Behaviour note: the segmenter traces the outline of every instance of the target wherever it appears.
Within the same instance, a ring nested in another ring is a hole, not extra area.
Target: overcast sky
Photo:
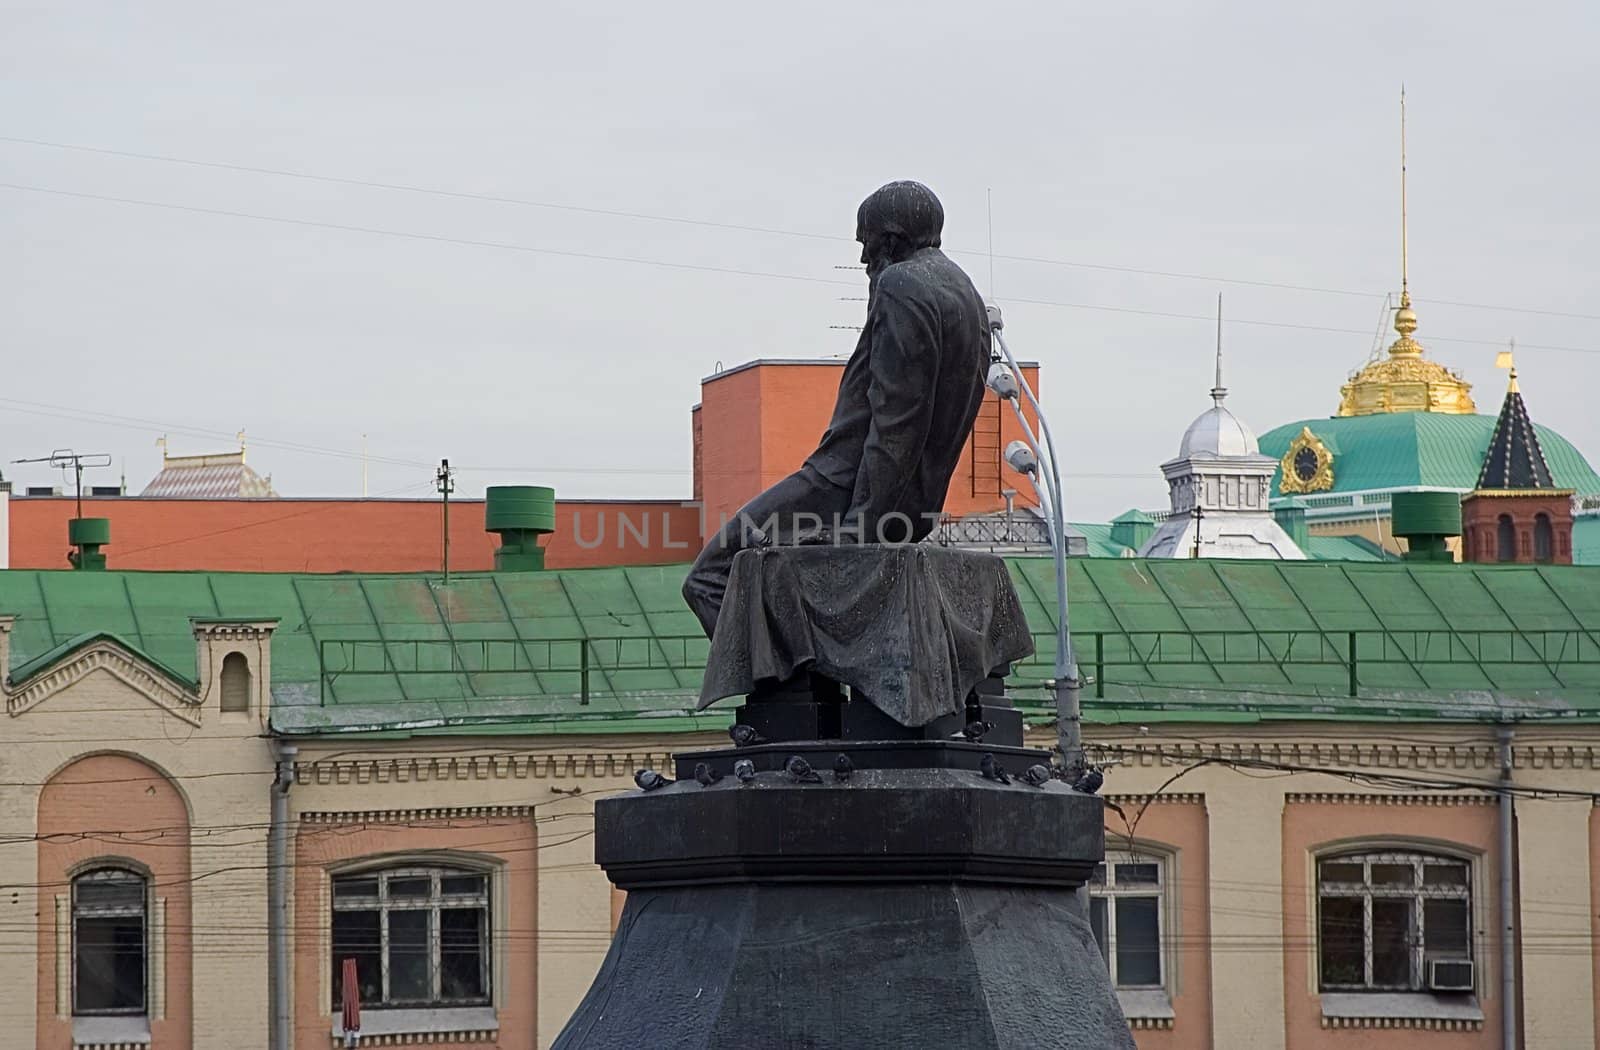
[[[223,450],[246,427],[251,461],[285,496],[359,493],[361,434],[371,436],[370,493],[426,496],[441,455],[461,467],[459,494],[509,482],[553,484],[562,496],[688,496],[689,408],[716,362],[849,353],[864,284],[851,240],[856,203],[884,180],[911,177],[932,185],[947,209],[946,247],[1006,308],[1012,349],[1043,364],[1043,399],[1067,448],[1069,516],[1083,521],[1166,504],[1158,467],[1208,400],[1216,292],[1225,293],[1228,405],[1257,430],[1334,411],[1341,382],[1370,355],[1385,298],[1399,283],[1397,93],[1405,80],[1410,118],[1411,278],[1424,346],[1475,383],[1481,412],[1495,413],[1504,390],[1495,345],[1514,336],[1532,415],[1599,458],[1600,208],[1596,196],[1599,7],[1587,2],[1520,8],[1482,2],[1297,5],[1253,0],[1224,5],[859,3],[79,3],[0,1],[0,182],[58,193],[0,188],[0,457],[10,460],[66,446],[114,455],[136,493],[158,469],[161,432],[175,453]],[[543,203],[536,207],[25,144],[19,139]],[[61,194],[66,192],[278,218],[280,222]],[[20,484],[57,482],[48,468],[3,467]],[[985,196],[992,193],[992,286]]]

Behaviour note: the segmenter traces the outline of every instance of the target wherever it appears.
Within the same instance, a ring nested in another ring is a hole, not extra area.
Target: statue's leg
[[[690,569],[683,587],[684,598],[701,623],[708,637],[713,634],[735,555],[752,543],[752,536],[789,537],[808,526],[831,526],[848,511],[852,490],[829,481],[809,468],[803,468],[759,494],[716,530]]]
[[[734,555],[742,548],[743,535],[736,519],[725,523],[708,541],[686,576],[682,592],[686,602],[701,623],[708,638],[712,635],[723,601]]]

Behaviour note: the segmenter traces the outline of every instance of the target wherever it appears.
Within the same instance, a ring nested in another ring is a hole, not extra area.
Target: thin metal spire
[[[1215,405],[1220,408],[1228,392],[1223,385],[1222,319],[1222,295],[1219,291],[1217,309],[1216,352],[1215,363],[1215,383],[1210,393]]]
[[[1408,273],[1407,196],[1405,88],[1402,82],[1400,97],[1400,137],[1401,163],[1400,167],[1401,181],[1402,226],[1401,233],[1402,265],[1402,307],[1409,306]]]

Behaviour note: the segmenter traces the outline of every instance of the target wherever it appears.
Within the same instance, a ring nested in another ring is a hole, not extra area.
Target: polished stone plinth
[[[1056,781],[1032,787],[1019,774],[1049,757],[1041,751],[948,741],[842,742],[767,745],[678,756],[678,782],[597,802],[596,859],[629,896],[613,944],[591,989],[556,1042],[557,1050],[919,1048],[1018,1050],[1059,1047],[1130,1050],[1133,1046],[1077,892],[1103,855],[1103,802]],[[749,758],[759,771],[747,784],[730,775],[707,787],[691,779],[696,764],[728,772],[739,758]],[[790,755],[801,755],[819,772],[821,783],[800,783],[782,769]],[[1007,785],[985,777],[977,770],[986,753],[1015,778]],[[854,770],[842,781],[832,771],[841,752]]]

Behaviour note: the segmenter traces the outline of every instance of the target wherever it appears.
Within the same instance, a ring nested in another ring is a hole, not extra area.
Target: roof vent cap
[[[501,544],[494,554],[495,571],[538,571],[543,569],[545,551],[539,544],[540,538],[555,532],[555,493],[553,488],[541,486],[491,486],[486,491],[485,514],[485,530],[500,535]]]

